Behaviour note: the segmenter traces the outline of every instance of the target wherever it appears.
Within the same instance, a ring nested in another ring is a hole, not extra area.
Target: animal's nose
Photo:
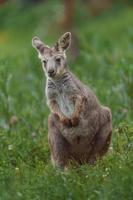
[[[54,73],[54,70],[52,69],[51,68],[48,72],[48,73],[51,77]]]

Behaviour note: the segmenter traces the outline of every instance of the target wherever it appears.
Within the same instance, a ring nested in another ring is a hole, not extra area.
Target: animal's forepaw
[[[73,117],[71,120],[72,126],[77,126],[79,122],[79,118],[77,117]]]
[[[65,117],[63,117],[63,119],[62,117],[60,121],[64,124],[62,125],[64,125],[68,127],[72,127],[72,124],[70,119]]]

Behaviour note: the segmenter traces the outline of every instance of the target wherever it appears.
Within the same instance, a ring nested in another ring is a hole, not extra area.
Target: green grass
[[[0,19],[1,28],[0,31],[0,200],[45,200],[65,199],[80,200],[119,200],[132,199],[133,195],[132,184],[133,186],[133,175],[132,171],[133,167],[133,13],[131,8],[116,9],[111,13],[106,13],[98,18],[86,20],[87,14],[84,10],[84,7],[80,6],[80,12],[75,14],[75,31],[77,35],[79,43],[79,54],[77,60],[73,61],[69,53],[68,60],[71,70],[87,85],[92,88],[98,97],[102,104],[107,105],[111,108],[113,116],[113,125],[114,129],[111,147],[107,155],[93,167],[86,165],[79,167],[72,166],[68,171],[64,172],[53,168],[50,161],[50,155],[47,138],[47,118],[49,113],[44,96],[45,80],[36,52],[31,45],[31,40],[34,35],[38,35],[48,44],[54,43],[61,33],[58,26],[63,6],[57,1],[51,1],[51,2],[22,10],[19,6],[15,8],[8,4],[1,8]]]

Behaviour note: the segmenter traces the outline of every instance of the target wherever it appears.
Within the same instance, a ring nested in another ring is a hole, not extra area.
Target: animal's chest
[[[55,99],[58,104],[59,107],[61,111],[66,117],[70,118],[72,116],[74,109],[74,103],[72,97],[71,99],[73,92],[72,87],[70,87],[67,85],[56,86],[52,83],[51,82],[49,83],[48,84],[46,88],[46,94],[48,102],[51,100],[49,99]]]
[[[70,97],[67,93],[63,92],[64,93],[58,93],[58,95],[56,99],[57,102],[60,108],[60,109],[66,117],[70,118],[71,117],[74,110],[74,103]]]

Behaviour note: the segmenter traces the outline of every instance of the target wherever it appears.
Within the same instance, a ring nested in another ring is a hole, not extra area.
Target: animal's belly
[[[87,118],[85,119],[81,117],[80,116],[79,123],[78,125],[74,127],[70,127],[62,126],[61,131],[62,135],[69,141],[69,143],[73,144],[73,142],[77,136],[80,136],[84,138],[87,138],[89,144],[89,141],[90,143],[92,139],[97,132],[98,131],[98,127],[97,120],[92,124],[89,123],[89,119]]]
[[[63,128],[61,132],[64,137],[69,141],[69,143],[73,144],[73,142],[75,139],[76,138],[79,136],[84,138],[88,138],[87,139],[89,143],[89,139],[91,141],[92,136],[93,138],[93,133],[91,129],[88,127],[87,121],[86,119],[86,123],[81,124],[83,123],[81,121],[80,124],[78,126],[74,127],[70,127],[66,128],[68,127]]]
[[[74,109],[74,105],[72,101],[70,101],[70,100],[67,96],[61,95],[57,98],[57,99],[59,107],[60,107],[60,109],[65,116],[69,118],[72,116]]]

